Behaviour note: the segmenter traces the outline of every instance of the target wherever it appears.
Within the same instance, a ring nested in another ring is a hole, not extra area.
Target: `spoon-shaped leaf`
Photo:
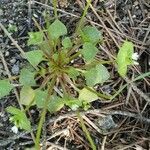
[[[8,80],[0,80],[0,99],[5,96],[9,94],[13,87]]]

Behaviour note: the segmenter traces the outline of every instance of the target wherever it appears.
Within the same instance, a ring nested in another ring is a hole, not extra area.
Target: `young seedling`
[[[83,16],[77,27],[76,33],[72,36],[67,36],[68,32],[66,27],[61,21],[57,19],[53,23],[47,23],[46,29],[42,29],[34,19],[34,21],[40,31],[34,32],[29,32],[28,46],[33,46],[37,49],[25,53],[25,57],[30,64],[22,69],[19,77],[18,82],[21,86],[20,87],[20,103],[26,107],[24,111],[14,107],[8,107],[7,110],[12,116],[10,117],[10,121],[14,123],[16,127],[26,130],[31,131],[31,123],[27,118],[25,113],[31,106],[36,105],[40,109],[42,109],[41,117],[39,122],[36,139],[36,145],[38,150],[39,146],[39,143],[42,127],[45,117],[47,110],[51,113],[57,112],[65,106],[65,105],[69,107],[73,110],[76,110],[80,108],[87,109],[90,107],[90,103],[96,100],[100,97],[107,99],[111,97],[102,93],[97,93],[94,89],[94,85],[101,83],[101,84],[108,80],[110,76],[108,70],[103,64],[111,62],[109,61],[95,60],[96,54],[100,51],[97,46],[98,43],[102,42],[102,35],[100,31],[95,27],[87,25],[82,28],[81,27],[83,23]],[[127,66],[133,64],[133,58],[132,60],[133,50],[133,44],[126,41],[120,49],[117,57],[118,71],[121,76],[125,76],[127,71]],[[8,79],[3,79],[5,80],[0,80],[0,98],[8,95],[13,88],[12,84],[10,83]],[[83,80],[82,87],[77,84],[77,78],[81,78]],[[59,91],[61,91],[61,95],[53,90],[56,84]],[[83,14],[84,17],[90,4],[90,0]],[[82,65],[75,62],[76,58],[82,61]],[[72,90],[78,94],[73,94],[69,91],[72,87],[74,89]],[[56,1],[53,1],[55,8],[56,6]],[[55,11],[55,17],[57,18],[57,11]]]
[[[12,122],[19,128],[27,130],[31,130],[31,124],[27,118],[25,113],[32,105],[36,105],[39,109],[43,109],[42,112],[41,117],[38,128],[36,140],[36,145],[38,145],[42,127],[45,117],[47,110],[51,113],[57,112],[58,111],[65,106],[69,106],[73,110],[77,110],[79,107],[84,109],[88,109],[91,102],[98,99],[100,97],[107,99],[110,99],[110,97],[106,95],[94,91],[94,86],[99,83],[103,83],[110,78],[109,73],[106,68],[102,63],[102,62],[106,63],[110,62],[100,60],[100,61],[95,60],[95,56],[99,51],[97,44],[102,41],[102,37],[101,32],[97,30],[97,28],[88,25],[84,27],[79,29],[77,35],[71,37],[67,36],[67,27],[59,20],[57,19],[52,23],[45,29],[41,29],[38,25],[36,21],[35,22],[39,28],[39,31],[35,32],[29,32],[28,46],[33,46],[37,48],[37,50],[33,50],[25,53],[25,56],[30,64],[28,67],[25,67],[21,70],[18,82],[21,86],[20,93],[20,103],[25,106],[26,106],[25,111],[20,110],[14,107],[8,107],[7,110],[11,115],[10,120]],[[119,74],[123,77],[127,74],[127,66],[135,63],[135,58],[133,58],[133,45],[131,42],[125,41],[120,49],[116,59]],[[10,83],[8,79],[3,79],[5,80],[0,80],[0,98],[8,95],[13,88],[12,84]],[[58,86],[58,90],[62,91],[60,96],[53,90],[56,83]],[[84,81],[81,86],[78,86],[77,81],[78,78],[82,78]],[[82,62],[82,64],[71,63],[76,59],[80,59]],[[70,87],[74,89],[78,94],[73,95],[70,91]]]
[[[119,72],[120,76],[125,77],[127,73],[127,67],[130,65],[138,65],[138,64],[137,60],[139,56],[138,55],[137,53],[134,53],[134,46],[132,42],[126,41],[125,41],[120,48],[118,53],[116,61],[117,62],[118,74]]]
[[[32,46],[36,47],[36,50],[32,50],[25,53],[25,57],[29,62],[28,66],[24,67],[21,71],[17,81],[20,86],[19,88],[20,102],[26,109],[22,110],[11,106],[7,108],[7,112],[11,114],[10,121],[14,123],[15,127],[29,131],[32,129],[31,124],[29,120],[26,115],[26,112],[31,106],[36,105],[38,109],[42,109],[37,131],[35,145],[36,143],[36,149],[39,149],[39,144],[42,127],[44,122],[47,111],[50,113],[54,113],[66,106],[70,107],[74,112],[80,108],[85,110],[89,108],[91,102],[97,100],[99,97],[107,99],[112,99],[115,95],[111,97],[102,93],[97,93],[94,89],[95,84],[102,84],[110,78],[110,75],[107,69],[103,64],[111,63],[109,62],[111,61],[95,60],[95,57],[100,50],[98,48],[98,43],[102,42],[102,35],[100,31],[95,27],[87,25],[83,26],[84,18],[90,5],[91,0],[87,0],[87,4],[82,15],[81,19],[77,25],[75,33],[71,36],[68,36],[68,32],[66,26],[58,19],[56,5],[57,7],[57,0],[52,0],[55,9],[54,13],[56,18],[54,22],[51,23],[47,22],[46,27],[42,29],[38,24],[34,18],[33,20],[40,31],[34,32],[29,32],[28,46]],[[120,76],[125,77],[127,73],[127,69],[129,65],[137,64],[136,60],[138,55],[134,53],[133,43],[125,41],[119,50],[116,61],[117,65],[118,72]],[[13,86],[8,79],[0,80],[0,99],[9,94],[13,88]],[[84,122],[79,113],[78,114],[82,127],[93,149],[97,149],[96,148],[84,123]],[[80,86],[77,81],[79,78],[83,81]],[[83,62],[80,64],[75,62],[78,59]],[[58,90],[59,91],[54,91],[56,85]],[[74,95],[69,89],[73,89]],[[14,128],[16,133],[18,131]]]
[[[43,118],[45,118],[46,110],[48,110],[51,114],[61,109],[65,104],[74,110],[78,109],[80,107],[87,109],[90,102],[94,101],[98,98],[97,94],[92,91],[94,91],[93,87],[98,83],[102,83],[106,81],[109,77],[109,73],[105,66],[95,60],[95,56],[99,50],[96,44],[102,41],[102,37],[101,32],[94,27],[90,26],[86,26],[79,31],[78,37],[67,37],[67,27],[59,20],[57,19],[52,23],[45,29],[41,29],[37,32],[29,32],[28,46],[34,45],[37,49],[25,53],[25,56],[31,65],[22,69],[18,81],[21,86],[20,95],[20,103],[25,106],[27,111],[32,105],[37,105],[38,108],[44,109],[44,114]],[[3,80],[0,80],[0,98],[1,98],[9,94],[13,87],[7,79]],[[13,112],[12,108],[8,108],[7,111],[12,114],[12,121],[19,127],[23,129],[27,129],[21,125],[22,119],[19,120],[17,114]],[[58,96],[58,94],[53,91],[55,84],[59,85],[60,91],[62,88],[62,97]],[[75,80],[80,77],[85,80],[83,83],[82,88],[78,87]],[[77,93],[75,96],[71,94],[69,90],[69,86],[72,86]],[[80,59],[83,63],[80,65],[71,63],[75,59]],[[109,99],[109,96],[101,94],[102,97]],[[40,136],[40,130],[38,136]],[[41,127],[38,129],[41,130]],[[14,108],[15,110],[18,108]]]

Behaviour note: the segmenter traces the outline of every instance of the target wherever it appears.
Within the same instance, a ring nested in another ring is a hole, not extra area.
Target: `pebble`
[[[4,112],[0,112],[0,117],[4,117],[5,116]]]
[[[139,6],[136,6],[135,9],[139,9]]]
[[[9,20],[10,25],[11,24],[14,24],[14,21],[13,20]]]
[[[11,71],[14,75],[18,75],[19,73],[19,61],[16,62],[18,63],[15,63],[12,67]]]
[[[11,64],[14,64],[16,61],[15,57],[14,59],[13,57],[10,61]]]
[[[136,15],[133,15],[132,17],[133,19],[136,18]]]
[[[4,15],[3,14],[3,10],[1,8],[0,10],[0,16]]]
[[[138,9],[136,13],[138,15],[142,15],[142,13],[140,9]]]
[[[38,18],[38,15],[34,13],[33,16],[36,18]]]
[[[102,89],[105,93],[110,94],[112,91],[112,89],[110,85],[106,85],[102,87]]]
[[[117,127],[117,125],[114,121],[111,115],[108,115],[102,118],[99,118],[98,121],[99,126],[103,131],[108,132],[109,130]]]
[[[10,56],[9,55],[9,51],[6,51],[5,54],[6,57]]]
[[[18,132],[18,128],[15,126],[14,125],[11,129],[13,133],[17,134]]]
[[[136,6],[140,3],[137,1],[135,1],[134,4]]]
[[[7,22],[7,19],[3,18],[5,19],[1,19],[2,22]]]
[[[31,109],[33,110],[29,111],[33,114],[35,113],[35,110]]]

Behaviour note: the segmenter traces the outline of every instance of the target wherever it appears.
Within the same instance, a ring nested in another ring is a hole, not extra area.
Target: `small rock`
[[[6,57],[10,56],[9,55],[9,51],[6,51],[5,54]]]
[[[107,132],[111,130],[112,129],[116,128],[117,126],[117,125],[114,121],[111,115],[108,115],[103,118],[100,118],[98,121],[99,127],[105,132]]]
[[[3,10],[1,8],[0,10],[0,16],[4,15],[3,14]]]
[[[14,125],[11,129],[13,133],[17,134],[18,132],[18,128],[15,126]]]
[[[106,85],[102,87],[102,89],[105,93],[110,94],[112,91],[112,89],[110,85]]]
[[[142,13],[140,9],[138,9],[136,13],[138,15],[142,15]]]
[[[136,15],[133,15],[132,17],[133,19],[136,18]]]
[[[36,18],[38,18],[38,15],[34,13],[33,16]]]
[[[14,75],[18,75],[19,73],[19,61],[15,64],[14,64],[11,70],[11,71]]]
[[[135,9],[139,9],[139,6],[136,6]]]
[[[136,6],[139,4],[138,1],[135,1],[134,4]]]
[[[31,109],[33,110],[29,111],[33,114],[35,113],[35,110]]]
[[[5,116],[4,112],[0,112],[0,117],[4,117]]]
[[[9,20],[9,23],[12,24],[15,22],[13,20]]]
[[[16,61],[15,57],[14,59],[13,57],[10,61],[11,64],[14,64]]]

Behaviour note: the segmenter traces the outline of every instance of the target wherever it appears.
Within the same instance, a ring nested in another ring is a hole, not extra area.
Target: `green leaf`
[[[40,45],[38,44],[42,43],[43,39],[43,33],[41,32],[29,32],[28,35],[29,33],[29,38],[27,43],[28,47],[30,45]]]
[[[126,40],[120,48],[117,56],[117,60],[115,61],[117,61],[118,73],[121,75],[119,76],[125,77],[125,76],[127,73],[127,66],[132,64],[133,63],[132,56],[134,52],[134,46],[132,42],[127,41]]]
[[[56,96],[51,96],[49,102],[48,106],[48,110],[51,114],[52,113],[59,111],[62,107],[63,109],[64,103],[65,103],[63,99]]]
[[[51,42],[48,40],[44,40],[39,46],[40,50],[42,50],[47,53],[49,54],[51,52],[51,48],[54,46],[54,42],[52,40]]]
[[[70,99],[65,99],[65,105],[69,106],[73,111],[75,111],[80,107],[82,107],[82,101],[81,101],[78,99],[72,98],[68,98]]]
[[[32,105],[35,105],[34,99],[35,95],[35,91],[29,86],[23,86],[20,92],[20,102],[21,104],[29,106],[27,105],[31,104],[32,101]]]
[[[110,76],[108,71],[105,66],[104,66],[100,64],[98,65],[97,65],[93,68],[85,72],[85,75],[84,73],[86,80],[86,84],[91,87],[98,83],[102,83],[106,81]]]
[[[34,79],[35,73],[36,72],[33,72],[29,69],[23,68],[21,71],[19,81],[22,85],[35,86],[36,84]]]
[[[87,62],[92,61],[96,55],[98,51],[98,49],[91,43],[87,43],[87,42],[83,44],[83,49],[81,50],[81,54],[82,53],[84,57]]]
[[[13,87],[8,80],[0,80],[0,99],[5,96],[9,94]]]
[[[31,130],[31,126],[30,122],[26,116],[26,114],[24,112],[17,108],[11,106],[6,108],[7,112],[11,114],[13,116],[10,117],[10,121],[14,123],[15,125],[21,129],[23,129],[29,131]]]
[[[63,67],[63,65],[68,63],[69,61],[69,57],[67,57],[67,55],[65,51],[60,51],[60,53],[57,52],[53,54],[52,59],[53,57],[54,61],[59,62],[61,59],[61,64]],[[51,68],[51,65],[49,62],[50,66]]]
[[[57,62],[59,57],[59,55],[56,51],[56,53],[54,53],[52,57],[54,60],[55,61]]]
[[[49,100],[48,98],[49,103],[48,104],[48,108],[47,108],[50,113],[53,113],[59,111],[64,105],[64,99],[60,98],[61,97],[53,96],[53,94],[50,98]],[[45,91],[43,91],[39,89],[35,91],[35,98],[36,104],[38,107],[39,108],[43,108],[45,103],[45,101],[47,97],[47,90]]]
[[[20,115],[20,111],[22,114],[22,111],[20,109],[10,106],[6,108],[7,112],[13,115],[18,115],[16,114]]]
[[[70,78],[74,79],[75,80],[78,78],[76,77],[80,75],[79,71],[78,71],[73,67],[69,67],[67,71],[68,74]]]
[[[40,50],[33,50],[35,51],[30,51],[25,53],[27,59],[31,64],[32,65],[35,67],[42,61],[44,60],[43,57],[43,52]]]
[[[85,88],[84,87],[81,91],[80,89],[79,96],[79,100],[82,100],[83,102],[83,100],[87,102],[91,102],[97,100],[98,98],[97,94],[96,94]]]
[[[89,107],[89,103],[87,101],[79,99],[72,97],[66,97],[64,98],[63,98],[65,102],[65,105],[69,106],[73,111],[75,111],[79,109],[80,108],[84,108],[82,109],[87,110]]]
[[[101,39],[102,41],[102,36],[100,31],[98,31],[96,27],[87,26],[85,27],[81,30],[81,36],[84,42],[88,42],[94,44],[94,45],[97,44]]]
[[[53,39],[51,40],[56,40],[61,36],[67,34],[67,29],[65,25],[60,21],[58,19],[56,20],[49,26],[48,30],[49,36]]]
[[[72,43],[70,38],[69,37],[65,37],[62,41],[62,44],[65,49],[70,48],[72,47]]]
[[[48,95],[47,90],[45,91],[43,91],[39,89],[35,91],[35,101],[38,108],[43,108],[44,106],[45,101],[47,97],[47,93]]]

